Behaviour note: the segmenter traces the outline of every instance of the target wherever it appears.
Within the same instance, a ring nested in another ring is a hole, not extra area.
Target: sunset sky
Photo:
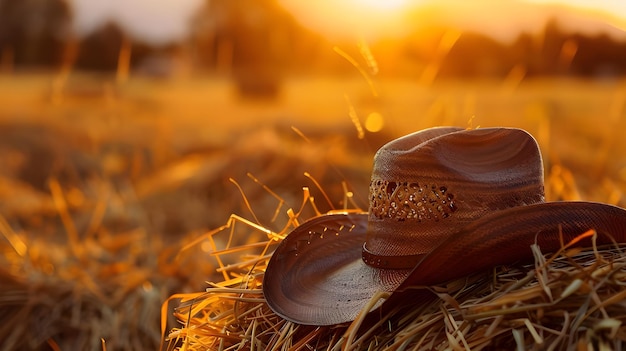
[[[607,32],[613,36],[622,36],[626,27],[626,0],[476,0],[472,1],[458,0],[320,0],[312,1],[290,0],[277,0],[302,24],[329,37],[358,38],[372,38],[402,35],[409,28],[439,24],[482,32],[503,40],[511,40],[521,31],[539,31],[547,19],[555,16],[562,17],[563,26],[567,29],[589,32]],[[190,20],[205,0],[110,0],[106,1],[90,0],[70,0],[75,16],[74,28],[80,33],[88,33],[112,19],[133,36],[154,43],[162,43],[182,39],[188,33]]]
[[[374,37],[403,34],[407,28],[440,24],[482,32],[503,40],[511,40],[521,31],[539,31],[549,18],[558,17],[566,29],[577,30],[585,32],[608,32],[616,37],[622,35],[626,16],[626,2],[619,0],[573,0],[569,1],[523,0],[476,0],[472,1],[456,0],[320,0],[313,2],[304,2],[297,0],[278,0],[288,9],[305,25],[330,36],[355,36]]]
[[[74,16],[74,28],[80,34],[87,34],[110,21],[114,21],[130,34],[143,40],[157,44],[175,41],[182,39],[188,34],[190,21],[192,17],[204,2],[204,0],[110,0],[103,1],[99,0],[69,0]]]

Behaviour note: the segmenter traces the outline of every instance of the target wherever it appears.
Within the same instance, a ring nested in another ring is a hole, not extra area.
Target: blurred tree
[[[80,40],[79,45],[79,51],[76,63],[76,67],[86,70],[112,72],[117,71],[120,58],[120,53],[124,50],[131,50],[129,46],[132,46],[132,55],[128,57],[128,61],[129,67],[135,67],[145,59],[157,51],[158,49],[137,40],[133,40],[127,36],[116,23],[109,22]]]
[[[63,59],[65,44],[71,35],[71,13],[68,4],[63,0],[0,0],[0,49],[4,61],[13,60],[3,64],[18,67],[25,66],[29,67],[46,66],[54,66],[60,64]]]
[[[504,78],[514,67],[524,70],[524,75],[533,76],[575,75],[598,77],[619,76],[626,74],[626,42],[611,37],[605,34],[593,36],[577,33],[572,33],[562,29],[557,19],[554,18],[548,21],[544,29],[536,34],[522,33],[510,44],[497,41],[486,35],[468,32],[464,32],[447,53],[438,68],[437,77],[456,77],[465,78],[488,77]],[[442,28],[430,28],[423,31],[417,31],[403,39],[404,55],[398,58],[417,66],[424,65],[435,60],[436,44],[446,30]],[[404,67],[404,73],[409,71]]]
[[[505,75],[509,72],[512,66],[507,48],[499,42],[484,35],[471,33],[463,33],[449,51],[443,61],[440,71],[440,76],[447,77],[501,77]]]
[[[521,33],[513,43],[509,46],[508,51],[510,57],[513,64],[524,68],[527,74],[536,74],[537,70],[541,63],[540,49],[542,44],[540,39],[536,36],[528,33]]]
[[[116,69],[119,52],[122,45],[124,34],[118,25],[110,22],[86,36],[80,41],[79,56],[78,54],[77,66],[83,69],[89,70],[106,71],[112,71]]]
[[[9,72],[14,69],[38,67],[60,69],[61,83],[73,68],[113,72],[124,62],[129,66],[122,67],[142,74],[169,76],[191,56],[194,69],[234,78],[241,96],[273,98],[279,94],[281,83],[286,74],[355,74],[354,68],[333,51],[333,45],[320,35],[304,28],[275,0],[206,0],[203,8],[197,12],[191,37],[184,42],[155,47],[130,37],[115,23],[110,23],[80,39],[71,32],[71,9],[66,0],[0,0],[0,72]],[[435,67],[435,77],[505,77],[515,66],[529,76],[554,75],[613,76],[626,74],[626,43],[606,35],[591,36],[564,31],[556,18],[549,21],[539,34],[522,33],[513,43],[498,42],[487,35],[465,32],[442,52],[441,43],[446,34],[456,30],[444,27],[420,28],[403,38],[382,39],[378,42],[370,42],[374,58],[378,60],[381,74],[390,74],[405,77],[419,77],[429,67]],[[335,43],[358,60],[362,59],[353,40]],[[119,78],[123,81],[129,72],[122,70]]]
[[[555,74],[563,69],[559,67],[561,51],[563,46],[567,39],[567,37],[560,28],[557,19],[550,19],[547,23],[542,36],[543,39],[540,52],[538,53],[540,58],[539,66],[537,68],[537,73],[543,75],[548,75]]]
[[[626,74],[626,43],[622,42],[618,42],[606,35],[599,35],[594,37],[590,37],[578,35],[573,35],[571,40],[577,43],[577,50],[572,59],[571,66],[571,70],[573,74],[587,76],[603,77],[618,76]]]
[[[289,32],[285,26],[284,13],[280,12],[277,4],[272,0],[243,0],[239,1],[221,0],[212,0],[207,11],[214,24],[214,57],[216,69],[231,74],[235,78],[240,93],[244,96],[256,96],[275,97],[278,93],[286,59],[286,47],[289,43],[288,36]]]
[[[314,61],[322,40],[320,36],[303,29],[290,14],[274,0],[211,0],[198,15],[195,22],[195,34],[194,43],[197,51],[196,56],[203,66],[216,73],[232,76],[236,81],[241,96],[266,97],[275,97],[279,92],[281,82],[286,72],[301,69]]]

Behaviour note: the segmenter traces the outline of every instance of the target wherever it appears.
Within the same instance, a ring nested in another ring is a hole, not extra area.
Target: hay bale
[[[230,248],[212,248],[219,263],[221,254],[246,251],[239,263],[220,267],[225,280],[210,285],[206,292],[176,295],[168,301],[181,300],[174,313],[181,326],[170,329],[165,337],[168,349],[192,350],[357,349],[379,350],[464,349],[621,349],[626,341],[626,255],[620,247],[597,247],[581,250],[565,250],[555,255],[544,255],[538,247],[529,248],[535,256],[535,264],[495,267],[491,272],[482,272],[439,286],[430,287],[432,298],[417,305],[408,304],[396,311],[390,319],[384,319],[376,325],[364,327],[356,323],[327,327],[315,327],[296,325],[274,314],[267,305],[262,292],[263,275],[271,254],[266,253],[285,235],[289,228],[277,233],[241,219],[251,230],[262,232],[269,237],[267,241]],[[208,234],[212,237],[229,228],[225,227]],[[295,215],[293,226],[300,220]],[[249,251],[257,249],[258,255]]]

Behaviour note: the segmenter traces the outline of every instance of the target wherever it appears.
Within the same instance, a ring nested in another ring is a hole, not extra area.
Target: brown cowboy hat
[[[543,169],[541,156],[535,139],[522,129],[490,128],[471,130],[449,127],[429,129],[402,137],[383,146],[375,155],[369,194],[369,212],[329,214],[313,218],[294,229],[278,246],[267,267],[263,285],[266,300],[275,313],[296,323],[311,325],[329,325],[352,321],[378,292],[392,292],[389,300],[375,302],[375,307],[408,300],[413,287],[440,283],[499,265],[531,258],[530,244],[537,243],[545,253],[560,248],[562,244],[591,228],[608,235],[619,241],[626,240],[626,210],[605,204],[585,202],[544,202]],[[608,243],[613,239],[608,236],[600,236],[598,241]]]

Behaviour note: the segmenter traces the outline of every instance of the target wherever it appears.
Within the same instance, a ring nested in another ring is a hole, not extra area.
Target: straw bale
[[[544,255],[537,246],[531,248],[535,256],[534,264],[495,267],[492,271],[478,273],[440,286],[430,287],[432,299],[416,305],[409,302],[396,311],[390,319],[373,326],[361,327],[358,321],[351,324],[328,327],[313,327],[296,325],[277,316],[269,309],[263,297],[262,286],[264,270],[271,255],[267,254],[268,249],[285,234],[251,226],[251,230],[267,231],[270,240],[264,242],[262,254],[256,256],[249,254],[237,265],[221,268],[228,273],[221,282],[211,283],[206,292],[175,295],[168,302],[181,301],[173,313],[181,324],[169,330],[165,336],[166,349],[195,350],[283,350],[309,349],[322,350],[355,349],[362,350],[533,349],[621,349],[626,340],[626,255],[621,247],[596,247]],[[248,250],[252,248],[242,246],[228,251]],[[218,230],[209,235],[220,235]]]

